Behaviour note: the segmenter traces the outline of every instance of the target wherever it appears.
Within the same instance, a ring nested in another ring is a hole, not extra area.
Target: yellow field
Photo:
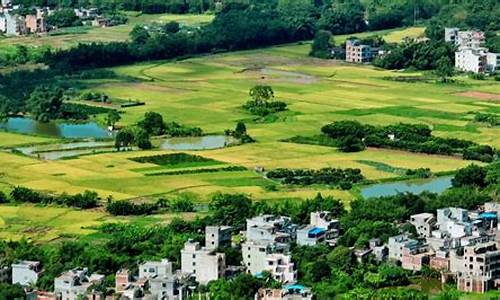
[[[6,132],[1,132],[0,130],[0,148],[3,147],[9,147],[13,146],[33,144],[44,143],[49,143],[56,140],[56,139],[33,136],[27,135],[17,134]]]
[[[84,235],[96,232],[95,227],[107,222],[116,221],[120,222],[163,223],[171,221],[175,217],[180,217],[184,219],[191,219],[195,215],[192,213],[186,213],[158,215],[145,218],[141,217],[112,217],[102,211],[76,210],[67,208],[51,207],[41,207],[29,205],[14,206],[0,205],[0,239],[17,240],[24,238],[30,239],[38,242],[51,241],[61,237]]]

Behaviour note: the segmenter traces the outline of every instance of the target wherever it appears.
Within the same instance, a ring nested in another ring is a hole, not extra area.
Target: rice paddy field
[[[60,29],[47,35],[35,36],[11,37],[0,37],[0,55],[11,54],[15,53],[15,45],[23,45],[31,47],[35,49],[46,47],[57,48],[66,48],[77,45],[78,43],[97,42],[114,42],[127,41],[129,38],[129,34],[135,25],[149,24],[154,23],[166,23],[172,21],[176,21],[183,26],[199,26],[203,24],[211,22],[213,15],[195,15],[185,14],[181,15],[171,14],[142,14],[135,12],[127,12],[128,20],[127,24],[104,28],[87,26],[66,28]]]
[[[339,120],[352,120],[377,125],[403,123],[423,123],[432,127],[435,135],[446,137],[458,137],[500,148],[500,128],[473,122],[473,112],[500,113],[500,83],[490,79],[479,81],[457,76],[455,83],[446,84],[417,82],[409,83],[387,79],[402,76],[420,76],[424,74],[409,71],[401,72],[381,70],[368,65],[355,65],[333,60],[321,60],[308,57],[309,43],[301,43],[248,51],[198,57],[179,61],[152,62],[112,68],[119,77],[79,82],[88,90],[105,93],[117,101],[130,99],[144,101],[146,105],[124,109],[120,126],[134,124],[148,111],[160,112],[166,120],[201,127],[205,133],[223,133],[225,129],[233,128],[239,120],[245,121],[249,133],[258,142],[213,150],[183,151],[217,161],[214,165],[196,165],[162,166],[130,160],[136,157],[172,153],[176,151],[160,150],[103,153],[53,161],[45,161],[4,151],[0,152],[0,189],[8,191],[12,186],[19,185],[46,191],[75,193],[93,189],[103,197],[110,195],[115,199],[147,200],[159,197],[173,197],[186,193],[205,204],[215,192],[246,193],[256,200],[267,201],[310,198],[319,192],[342,199],[347,204],[356,195],[326,186],[294,187],[282,186],[263,177],[255,168],[322,168],[326,167],[359,168],[368,179],[385,180],[399,176],[389,168],[429,168],[434,172],[452,171],[472,163],[456,157],[421,154],[381,149],[371,149],[356,153],[342,153],[331,147],[290,143],[281,141],[294,136],[318,134],[322,125]],[[289,110],[259,122],[240,107],[248,100],[248,90],[256,84],[272,85],[277,99],[287,103]],[[64,223],[66,208],[32,208],[0,206],[0,228],[9,222],[11,214],[20,220],[8,229],[29,228],[21,219],[30,214],[28,209],[41,210],[40,224],[51,223],[44,218]],[[90,225],[107,219],[102,212],[78,212],[76,221],[67,227],[54,226],[53,237],[69,232],[80,232]],[[22,144],[51,142],[47,138],[33,137],[0,132],[0,147],[9,147]],[[423,32],[421,27],[380,33],[395,41],[400,40],[406,36],[418,36]],[[231,166],[247,168],[209,172],[203,168],[226,168]],[[338,36],[334,40],[340,43],[345,37]],[[36,223],[39,215],[30,219]]]

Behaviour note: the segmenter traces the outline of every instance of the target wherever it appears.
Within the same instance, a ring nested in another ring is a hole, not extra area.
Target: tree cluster
[[[100,198],[96,192],[87,190],[82,193],[71,195],[65,193],[57,195],[39,192],[22,186],[17,186],[11,191],[10,196],[11,200],[15,202],[27,203],[48,204],[52,204],[63,205],[85,209],[93,208],[98,206]]]
[[[353,183],[357,183],[364,179],[360,169],[355,169],[349,168],[345,169],[333,168],[324,168],[316,170],[310,169],[284,169],[280,168],[267,172],[266,175],[268,178],[282,180],[283,183],[288,184],[295,184],[304,185],[319,184],[338,185],[343,189],[347,190],[351,188]]]
[[[321,130],[322,133],[333,139],[338,141],[339,149],[346,152],[359,151],[363,150],[366,146],[371,147],[397,149],[430,154],[437,154],[450,155],[461,154],[464,159],[477,160],[487,162],[493,161],[496,157],[496,153],[495,149],[487,145],[480,145],[470,141],[454,138],[443,138],[433,136],[431,130],[428,126],[421,124],[402,124],[383,126],[379,126],[363,125],[356,121],[339,121],[323,126]]]
[[[252,143],[256,141],[247,133],[246,125],[243,122],[239,121],[236,126],[234,130],[228,129],[224,132],[226,136],[231,136],[239,140],[240,140],[240,142],[244,144],[247,143]]]
[[[286,110],[287,104],[281,101],[276,101],[274,98],[274,92],[271,86],[263,85],[257,85],[249,90],[249,95],[252,99],[246,102],[246,103],[243,107],[251,113],[262,117],[278,112]]]

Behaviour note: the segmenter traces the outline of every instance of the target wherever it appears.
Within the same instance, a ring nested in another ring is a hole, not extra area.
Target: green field
[[[207,202],[215,192],[247,193],[257,200],[273,201],[311,197],[318,192],[348,201],[354,197],[351,193],[324,186],[298,187],[285,187],[264,178],[253,169],[258,166],[266,168],[298,168],[349,167],[360,168],[368,179],[386,179],[400,176],[401,169],[429,168],[434,172],[451,171],[473,163],[457,157],[429,155],[381,149],[371,149],[356,153],[344,153],[329,147],[281,142],[293,136],[318,134],[321,126],[337,120],[354,120],[375,125],[392,124],[400,122],[429,124],[438,136],[463,138],[500,147],[500,129],[473,122],[471,112],[499,113],[499,103],[487,98],[500,94],[500,84],[492,80],[474,81],[462,76],[453,84],[395,82],[386,78],[397,76],[419,76],[419,73],[380,70],[368,65],[353,65],[338,61],[319,60],[307,56],[310,46],[307,42],[263,49],[200,57],[185,60],[145,63],[113,68],[116,73],[124,76],[101,80],[88,80],[80,82],[86,89],[106,93],[113,99],[135,99],[144,101],[146,105],[126,109],[120,125],[129,125],[137,122],[147,110],[162,113],[166,120],[201,127],[206,133],[222,133],[225,129],[234,128],[237,121],[244,120],[250,135],[256,139],[256,143],[213,150],[187,152],[215,160],[219,163],[207,166],[192,164],[165,166],[133,161],[128,158],[169,153],[174,151],[159,150],[95,154],[72,159],[55,161],[44,161],[0,151],[0,180],[5,190],[10,185],[21,185],[46,191],[76,193],[88,189],[97,191],[103,197],[110,195],[115,199],[134,199],[140,197],[174,196],[188,191],[201,202]],[[278,99],[288,103],[289,110],[264,123],[255,122],[241,107],[248,98],[248,89],[257,84],[267,84],[272,86]],[[153,176],[146,176],[153,172],[213,168],[222,168],[229,166],[245,166],[247,171],[202,172],[193,174]],[[34,142],[33,137],[13,135],[2,139],[0,146]],[[419,35],[422,31],[419,27],[385,33],[392,39],[400,39],[407,35]],[[481,92],[487,94],[462,94],[467,92]]]
[[[85,211],[59,207],[42,207],[29,205],[15,206],[8,206],[4,205],[0,207],[0,239],[14,240],[18,240],[22,238],[30,239],[39,242],[51,241],[63,237],[68,237],[91,234],[96,232],[95,227],[108,222],[120,222],[148,224],[159,224],[168,222],[175,217],[191,220],[195,214],[193,213],[177,213],[158,215],[147,217],[112,217],[102,211],[95,210]]]
[[[35,48],[47,46],[54,48],[66,48],[77,45],[78,43],[97,42],[117,42],[129,40],[129,33],[135,25],[158,23],[166,23],[170,21],[176,21],[185,26],[199,26],[202,24],[208,23],[213,19],[213,15],[194,15],[186,14],[182,15],[168,14],[142,14],[134,12],[127,13],[129,19],[127,24],[111,27],[104,28],[98,27],[82,27],[64,28],[43,36],[35,36],[13,37],[0,38],[0,55],[11,54],[15,53],[15,45],[23,45]]]

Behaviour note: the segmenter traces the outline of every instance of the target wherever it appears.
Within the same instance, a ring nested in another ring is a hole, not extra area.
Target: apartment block
[[[463,48],[459,51],[455,52],[455,68],[461,71],[468,72],[478,73],[482,73],[486,71],[487,61],[487,52],[482,48],[478,49],[470,48]]]
[[[215,250],[200,246],[199,242],[190,240],[186,242],[184,247],[181,251],[181,269],[183,274],[191,274],[200,284],[206,284],[211,281],[216,280],[223,277],[226,268],[225,259],[225,254],[221,253],[216,253]]]
[[[458,253],[453,253],[450,258],[450,270],[457,273],[457,288],[462,291],[483,293],[490,289],[497,287],[497,282],[500,277],[500,250],[495,242],[491,242],[470,246],[464,247],[463,251],[463,255]]]
[[[12,273],[12,284],[19,284],[25,286],[34,285],[37,281],[42,272],[41,263],[36,261],[21,261],[11,265]]]
[[[246,272],[257,275],[264,271],[272,272],[271,273],[275,279],[283,283],[290,282],[295,282],[297,274],[294,269],[294,265],[291,261],[291,256],[286,254],[286,249],[277,244],[264,244],[256,242],[246,242],[242,244],[242,250],[243,262],[248,271]]]
[[[363,63],[370,62],[373,57],[373,51],[371,46],[361,44],[359,40],[346,40],[346,61],[354,63]]]

